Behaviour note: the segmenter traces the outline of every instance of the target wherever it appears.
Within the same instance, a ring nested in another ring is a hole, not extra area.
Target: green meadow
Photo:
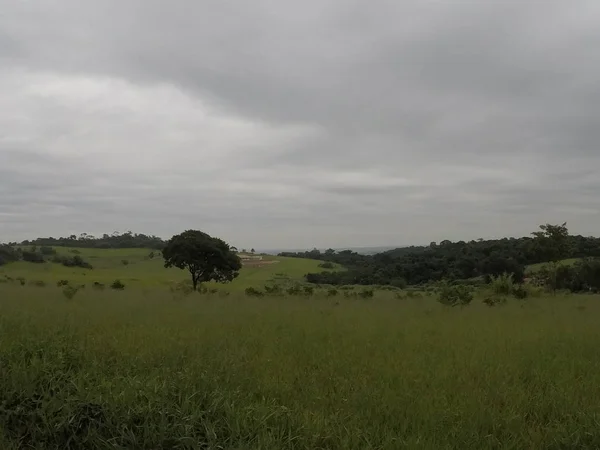
[[[49,284],[53,284],[61,280],[67,280],[74,284],[91,284],[95,282],[108,285],[116,279],[121,280],[126,286],[139,287],[152,287],[169,286],[189,279],[189,272],[175,268],[165,269],[163,259],[159,256],[160,252],[154,251],[155,256],[150,258],[151,249],[102,249],[54,247],[58,254],[71,256],[78,255],[93,266],[93,270],[65,266],[55,263],[34,264],[22,261],[0,266],[0,277],[23,278],[29,281],[42,281]],[[244,267],[237,279],[226,285],[207,284],[207,286],[228,291],[241,291],[250,286],[259,287],[282,278],[301,281],[306,273],[322,270],[318,266],[320,262],[312,260],[271,256],[263,256],[263,264],[259,267],[250,266]]]
[[[149,259],[146,250],[80,250],[82,256],[96,267],[90,271],[49,264],[12,263],[2,267],[0,275],[0,449],[29,449],[320,449],[337,450],[368,449],[600,449],[600,295],[548,295],[519,300],[511,298],[503,306],[487,307],[480,292],[470,306],[452,308],[441,305],[433,292],[377,290],[371,299],[349,294],[361,288],[340,289],[334,297],[325,287],[309,295],[275,295],[256,298],[244,295],[243,288],[280,280],[299,279],[319,262],[278,258],[278,263],[243,270],[236,281],[212,294],[173,291],[171,283],[187,279],[184,271],[163,269],[161,258]],[[87,285],[68,299],[55,281],[63,279]],[[121,291],[93,288],[93,282],[110,282],[119,277],[127,287]],[[23,286],[15,279],[20,275],[28,280]]]

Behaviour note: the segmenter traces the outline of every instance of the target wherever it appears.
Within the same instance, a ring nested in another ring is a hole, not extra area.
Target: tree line
[[[466,280],[478,277],[488,278],[506,273],[513,275],[515,281],[521,282],[525,276],[525,269],[527,265],[559,260],[567,258],[600,257],[600,238],[569,235],[566,223],[559,225],[544,224],[530,237],[464,241],[453,242],[446,240],[439,243],[433,242],[428,246],[421,246],[401,248],[372,255],[362,255],[349,250],[337,252],[331,249],[324,252],[315,249],[305,252],[281,252],[281,256],[315,259],[344,266],[347,271],[327,271],[306,274],[306,280],[310,283],[340,285],[392,285],[400,287],[444,280]]]
[[[147,235],[128,231],[124,233],[114,232],[111,234],[103,234],[100,238],[87,233],[83,233],[78,236],[74,234],[67,237],[53,238],[55,237],[39,238],[32,240],[26,240],[19,243],[15,242],[8,244],[14,246],[30,246],[34,245],[41,246],[51,246],[107,249],[116,248],[147,248],[157,250],[162,250],[166,244],[166,241],[154,235]]]

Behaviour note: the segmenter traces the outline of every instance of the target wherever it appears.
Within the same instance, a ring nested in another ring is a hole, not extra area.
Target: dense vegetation
[[[526,265],[566,258],[600,257],[600,238],[568,235],[566,224],[562,225],[543,225],[532,237],[452,242],[447,240],[424,247],[412,247],[393,250],[374,255],[363,255],[350,251],[337,252],[330,250],[323,252],[316,250],[300,253],[281,253],[282,256],[307,258],[340,264],[349,269],[344,272],[333,272],[310,273],[305,277],[310,283],[341,285],[356,284],[394,285],[400,287],[407,285],[417,285],[446,279],[453,280],[464,280],[480,277],[488,278],[506,273],[512,274],[515,280],[523,281]]]

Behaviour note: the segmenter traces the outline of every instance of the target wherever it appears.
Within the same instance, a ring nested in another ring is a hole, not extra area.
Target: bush
[[[129,261],[127,259],[123,259],[121,262],[122,264],[126,266],[129,265]]]
[[[103,290],[105,289],[105,285],[103,283],[95,282],[93,284],[93,288],[97,290]]]
[[[117,280],[114,280],[110,287],[115,290],[122,290],[126,287],[125,286],[119,279],[115,279]]]
[[[459,306],[466,306],[470,304],[473,299],[473,295],[471,291],[468,286],[462,285],[454,285],[444,284],[440,290],[438,300],[441,304],[452,307]]]
[[[334,297],[338,295],[338,290],[334,288],[329,288],[327,292],[327,297]]]
[[[64,286],[62,291],[64,296],[69,300],[74,298],[78,291],[78,288],[76,288],[72,286],[66,285],[68,286]]]
[[[390,285],[400,289],[404,289],[407,287],[407,283],[405,279],[401,278],[396,278],[391,281]]]
[[[334,269],[334,264],[330,262],[326,262],[319,264],[318,268],[319,267],[325,269]]]
[[[314,293],[314,288],[311,286],[304,286],[303,289],[303,294],[306,296],[312,296]]]
[[[78,255],[71,257],[57,255],[52,258],[52,262],[61,264],[66,267],[80,267],[86,269],[93,269],[93,266],[89,263],[85,261],[82,257]]]
[[[34,263],[45,263],[45,259],[44,259],[42,254],[35,252],[27,251],[23,251],[22,253],[22,257],[23,261]]]
[[[264,293],[258,290],[253,287],[249,287],[245,289],[245,293],[247,296],[254,297],[260,297],[264,296]]]
[[[56,254],[56,250],[49,246],[41,246],[40,249],[40,253],[43,255],[47,256],[54,255]]]
[[[529,295],[529,291],[524,285],[520,284],[513,287],[512,294],[515,298],[520,299],[526,299]]]
[[[30,286],[41,287],[45,287],[47,283],[41,280],[34,280],[29,283]]]
[[[57,282],[57,286],[60,287],[69,285],[69,281],[67,280],[61,280]]]
[[[153,259],[155,257],[155,253],[153,251],[149,253],[148,257],[149,259]]]
[[[271,285],[265,285],[264,288],[266,294],[271,295],[278,295],[282,293],[282,290],[280,286],[279,285],[275,285],[269,286]]]
[[[490,284],[493,292],[498,295],[510,295],[513,291],[515,287],[514,276],[513,274],[504,273],[495,277],[490,275]]]
[[[373,298],[374,296],[374,291],[371,289],[365,289],[367,290],[362,290],[358,295],[359,297],[364,299]]]
[[[298,285],[294,285],[290,287],[286,290],[286,291],[288,295],[300,295],[302,292],[302,290],[300,286]]]
[[[12,247],[8,245],[0,245],[0,266],[7,263],[17,261],[20,259],[19,253]]]
[[[501,296],[497,295],[491,295],[493,296],[486,297],[483,301],[483,303],[490,307],[493,307],[499,305],[505,304],[507,301],[506,297]]]

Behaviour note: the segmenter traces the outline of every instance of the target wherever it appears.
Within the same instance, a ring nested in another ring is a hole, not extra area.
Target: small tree
[[[566,222],[561,225],[552,225],[550,224],[540,225],[540,231],[531,233],[534,237],[533,243],[539,256],[547,261],[555,262],[568,257],[571,252],[570,240]]]
[[[197,289],[198,283],[213,281],[224,283],[229,282],[237,277],[242,266],[240,258],[235,254],[227,243],[220,239],[212,237],[200,231],[188,230],[169,239],[162,252],[165,260],[165,268],[176,267],[180,269],[187,269],[191,274],[193,289]]]

